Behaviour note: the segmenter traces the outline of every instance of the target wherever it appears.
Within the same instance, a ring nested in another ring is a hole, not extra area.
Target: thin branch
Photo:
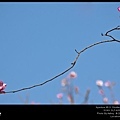
[[[120,44],[120,40],[103,40],[105,41],[101,41],[90,45],[79,52],[78,53],[78,54],[73,63],[75,64],[77,61],[81,53],[90,48],[99,44],[110,42],[119,42]]]
[[[90,89],[87,89],[84,100],[83,104],[84,103],[85,105],[88,101],[90,92]]]
[[[115,30],[120,30],[120,26],[118,26],[114,28],[108,31],[107,31],[105,35],[109,35],[107,34]]]
[[[50,79],[45,81],[46,82],[40,83],[42,84],[38,84],[28,87],[27,87],[20,89],[6,92],[4,93],[14,93],[25,90],[33,88],[39,86],[41,86],[49,82],[62,75],[74,67],[75,64],[73,64],[73,65],[61,73]]]
[[[80,53],[75,49],[75,51],[78,55]]]
[[[116,26],[118,27],[112,29],[108,31],[103,35],[104,34],[100,34],[103,36],[107,36],[112,38],[112,40],[106,40],[95,43],[88,46],[83,49],[79,52],[75,49],[75,50],[77,54],[76,58],[75,59],[71,64],[71,66],[59,74],[55,76],[50,79],[49,79],[42,83],[38,84],[28,87],[22,88],[23,89],[14,90],[6,92],[4,93],[14,93],[29,89],[44,85],[45,84],[55,79],[64,74],[70,70],[74,67],[81,53],[82,53],[88,49],[93,47],[94,46],[104,43],[115,42],[116,42],[120,43],[120,40],[116,40],[115,38],[110,35],[107,34],[115,30],[120,30],[120,26]]]
[[[120,26],[118,26],[108,31],[104,34],[101,33],[102,36],[107,36],[113,39],[114,40],[116,39],[112,36],[107,34],[115,30],[120,30]]]

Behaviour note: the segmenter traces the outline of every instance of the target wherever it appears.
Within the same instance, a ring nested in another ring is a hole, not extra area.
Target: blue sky
[[[60,73],[69,67],[77,55],[74,50],[76,49],[79,51],[89,45],[99,41],[106,40],[111,39],[107,37],[102,37],[101,34],[119,25],[120,25],[120,12],[118,12],[117,7],[120,6],[120,3],[116,2],[76,2],[44,2],[27,2],[22,3],[6,2],[7,3],[1,2],[0,5],[0,72],[0,79],[7,84],[5,91],[15,90],[41,83],[47,80]],[[67,76],[70,71],[74,71],[79,75],[74,81],[74,85],[78,86],[81,94],[85,95],[86,89],[90,87],[91,91],[89,98],[89,103],[102,103],[102,97],[99,95],[97,86],[96,85],[96,80],[101,80],[105,81],[109,80],[116,83],[114,90],[115,98],[120,102],[120,95],[118,94],[120,81],[120,76],[119,72],[120,64],[119,66],[120,56],[119,52],[120,50],[120,43],[108,43],[96,46],[82,53],[75,66],[75,67],[65,74],[42,86],[27,90],[15,93],[3,94],[0,95],[0,104],[25,104],[21,99],[26,99],[27,94],[29,97],[29,103],[33,102],[46,104],[57,103],[58,99],[56,98],[56,94],[60,92],[61,88],[61,80]],[[115,31],[111,33],[115,38],[120,39],[119,31]],[[75,96],[76,103],[81,103],[84,98],[82,97]],[[105,87],[106,94],[110,99],[110,93]],[[64,95],[64,103],[68,103],[67,99]]]

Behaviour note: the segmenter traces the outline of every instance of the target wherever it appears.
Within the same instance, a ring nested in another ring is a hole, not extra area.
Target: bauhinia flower
[[[6,84],[2,82],[4,81],[0,81],[0,94],[5,93],[5,91],[2,91],[5,89],[6,85]]]

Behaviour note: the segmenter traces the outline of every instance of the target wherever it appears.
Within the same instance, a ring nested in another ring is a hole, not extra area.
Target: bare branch
[[[120,26],[116,26],[118,27],[112,29],[108,31],[103,35],[104,34],[100,34],[103,36],[107,36],[113,39],[111,40],[106,40],[95,43],[90,45],[86,47],[80,51],[78,52],[75,48],[75,50],[77,54],[76,58],[75,59],[71,64],[71,66],[59,74],[55,76],[50,79],[45,81],[45,82],[38,84],[28,87],[22,88],[23,89],[14,90],[6,92],[4,93],[14,93],[29,89],[36,87],[41,86],[55,79],[64,74],[70,70],[74,67],[81,53],[82,53],[88,49],[93,47],[94,46],[104,43],[116,42],[120,43],[120,40],[116,40],[113,36],[107,34],[115,30],[120,30]]]
[[[76,63],[81,53],[88,49],[92,47],[103,43],[112,42],[119,42],[120,44],[120,40],[103,40],[105,41],[101,41],[90,45],[79,52],[78,53],[78,54],[73,63]]]
[[[33,88],[39,86],[41,86],[49,82],[62,75],[74,67],[75,64],[73,64],[73,65],[61,73],[50,79],[45,81],[46,82],[40,83],[42,84],[38,84],[28,87],[27,87],[20,89],[6,92],[4,93],[14,93],[25,90]]]
[[[108,31],[107,31],[105,35],[109,35],[107,34],[115,30],[120,30],[120,26],[118,26],[114,28]]]
[[[79,53],[75,48],[75,52],[79,54]]]
[[[87,89],[85,96],[84,101],[83,103],[87,103],[89,98],[90,90],[91,89]]]
[[[120,26],[118,26],[108,31],[104,34],[100,34],[103,36],[107,36],[113,39],[114,40],[116,39],[112,36],[107,34],[115,30],[120,30]]]

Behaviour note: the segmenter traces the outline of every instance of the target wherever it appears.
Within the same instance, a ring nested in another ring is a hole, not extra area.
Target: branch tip
[[[101,35],[102,36],[104,36],[102,32]]]
[[[75,51],[78,55],[80,53],[75,49]]]

